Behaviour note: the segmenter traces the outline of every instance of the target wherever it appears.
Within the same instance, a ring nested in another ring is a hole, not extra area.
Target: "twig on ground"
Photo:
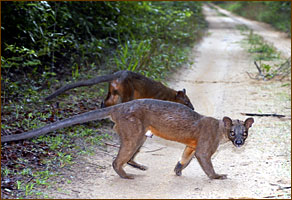
[[[146,151],[144,152],[148,153],[155,152],[163,149],[167,147],[162,147],[154,150]]]
[[[110,146],[118,148],[119,148],[121,147],[114,144],[106,143],[106,142],[103,144]]]
[[[253,77],[247,72],[246,72],[248,76],[252,79],[256,80],[260,80],[258,78],[254,77]]]
[[[285,115],[273,114],[265,114],[251,113],[241,113],[242,115],[251,116],[267,117],[276,117],[280,118],[285,117]]]

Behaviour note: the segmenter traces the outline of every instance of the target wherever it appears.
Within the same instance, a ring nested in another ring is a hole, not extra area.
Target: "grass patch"
[[[248,52],[251,53],[255,61],[257,61],[264,60],[269,61],[280,58],[280,54],[272,45],[268,43],[260,36],[256,34],[254,34],[253,30],[249,30],[249,32],[246,39],[249,45]]]

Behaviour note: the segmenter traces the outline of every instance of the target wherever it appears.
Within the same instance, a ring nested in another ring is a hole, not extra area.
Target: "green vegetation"
[[[282,31],[286,32],[291,36],[291,1],[224,1],[218,2],[214,2],[215,3],[223,8],[242,16],[255,20],[261,21],[270,24],[276,28]]]
[[[202,15],[200,2],[44,2],[2,2],[2,22],[1,26],[2,34],[2,53],[1,57],[2,69],[1,77],[3,82],[2,86],[4,105],[7,99],[27,97],[23,94],[38,95],[36,91],[50,86],[66,74],[72,74],[71,79],[82,78],[84,72],[92,70],[91,76],[97,74],[99,70],[113,71],[120,69],[134,70],[157,79],[162,79],[167,71],[174,67],[180,66],[187,61],[187,51],[191,44],[200,37],[200,31],[205,25]]]
[[[123,1],[111,2],[56,2],[50,1],[20,2],[13,1],[1,3],[1,49],[1,113],[2,135],[21,133],[71,116],[92,110],[98,107],[107,90],[103,84],[85,88],[77,88],[70,91],[71,97],[57,99],[52,103],[44,103],[41,99],[57,87],[68,82],[85,79],[123,69],[135,71],[157,80],[163,80],[172,69],[179,67],[187,62],[188,53],[194,42],[200,38],[206,25],[202,13],[202,2],[127,2]],[[1,197],[6,198],[29,198],[36,195],[40,197],[45,196],[37,189],[49,187],[51,183],[50,178],[58,175],[58,169],[69,167],[80,154],[94,152],[94,148],[104,145],[105,140],[111,139],[111,134],[100,130],[101,126],[108,126],[112,124],[104,119],[102,122],[92,122],[62,129],[45,136],[26,141],[21,141],[1,145]]]
[[[291,72],[291,58],[283,58],[273,45],[268,43],[260,36],[254,33],[254,32],[244,25],[239,25],[237,28],[240,30],[241,34],[245,35],[245,46],[247,50],[252,56],[259,73],[256,78],[249,75],[251,78],[256,79],[270,80],[276,77],[280,80],[290,76]]]
[[[262,37],[256,34],[254,34],[252,30],[250,30],[247,37],[247,41],[250,45],[248,49],[248,52],[252,54],[254,58],[255,61],[266,60],[280,59],[280,54],[272,45],[267,43]]]

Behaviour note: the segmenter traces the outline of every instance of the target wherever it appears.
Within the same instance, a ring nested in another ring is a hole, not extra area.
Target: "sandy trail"
[[[291,148],[290,121],[282,121],[277,119],[263,118],[255,118],[255,124],[250,130],[250,135],[245,146],[241,148],[234,148],[231,143],[226,143],[220,146],[214,156],[212,161],[216,172],[229,174],[227,180],[210,180],[203,172],[196,159],[193,159],[189,166],[184,170],[181,177],[175,176],[173,170],[183,151],[184,145],[155,137],[147,140],[141,152],[137,157],[137,161],[150,167],[147,171],[140,171],[126,166],[125,171],[136,176],[134,180],[126,180],[119,178],[110,165],[118,149],[110,146],[107,152],[97,150],[96,155],[83,157],[72,169],[70,175],[72,183],[63,182],[46,191],[51,198],[247,198],[278,197],[282,198],[291,197]],[[289,101],[279,101],[272,87],[280,88],[276,93],[286,93],[291,96],[289,89],[281,88],[279,83],[273,83],[272,86],[264,85],[267,83],[251,81],[244,71],[256,72],[251,59],[245,50],[241,47],[240,42],[243,38],[235,27],[241,21],[234,17],[219,16],[216,11],[204,6],[204,12],[209,23],[209,34],[194,48],[192,58],[195,64],[190,68],[183,69],[175,75],[169,85],[176,89],[186,88],[187,93],[193,103],[196,111],[202,114],[215,117],[219,119],[227,116],[243,120],[247,118],[239,113],[244,112],[256,112],[260,109],[264,112],[279,112],[291,116],[290,105]]]
[[[287,58],[291,56],[291,40],[286,33],[277,31],[272,28],[271,25],[264,23],[256,21],[246,19],[242,17],[238,16],[234,14],[215,5],[212,6],[214,6],[218,9],[220,13],[224,14],[229,17],[233,20],[241,24],[245,25],[254,31],[254,33],[261,35],[267,41],[277,48],[282,54],[283,56],[287,57]]]

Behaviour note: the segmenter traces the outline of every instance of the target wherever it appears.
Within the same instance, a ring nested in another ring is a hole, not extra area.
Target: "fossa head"
[[[247,140],[248,135],[248,131],[254,122],[254,119],[252,118],[247,118],[244,122],[239,120],[232,120],[228,117],[224,117],[223,119],[224,125],[228,132],[227,135],[229,139],[236,147],[240,147],[243,145],[244,145],[246,138]]]
[[[194,110],[194,108],[191,102],[186,94],[186,90],[184,89],[180,91],[177,91],[177,93],[175,99],[176,102],[179,103],[183,104],[187,106],[193,110]]]

